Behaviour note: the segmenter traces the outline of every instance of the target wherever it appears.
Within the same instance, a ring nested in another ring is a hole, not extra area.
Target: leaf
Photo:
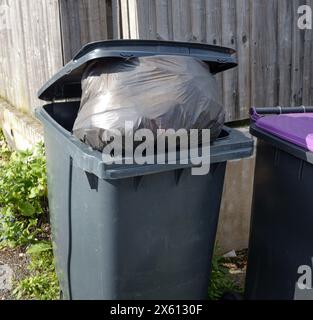
[[[36,198],[37,197],[39,192],[39,188],[37,187],[33,187],[33,189],[32,187],[28,196],[30,199]]]
[[[22,215],[26,217],[30,217],[33,216],[36,212],[35,208],[34,207],[31,203],[27,202],[21,202],[18,207],[21,212],[21,216]]]
[[[39,253],[52,250],[52,246],[51,243],[44,242],[40,242],[42,243],[35,244],[31,246],[31,247],[27,249],[27,253],[30,254],[39,254]]]

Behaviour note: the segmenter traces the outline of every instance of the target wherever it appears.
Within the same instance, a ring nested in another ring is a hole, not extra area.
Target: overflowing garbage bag
[[[192,57],[182,56],[157,55],[123,60],[119,59],[94,62],[87,67],[82,78],[82,95],[80,108],[73,129],[73,134],[78,138],[95,149],[102,151],[108,141],[103,137],[117,130],[123,135],[128,135],[125,125],[126,121],[134,133],[137,129],[150,129],[155,139],[160,133],[159,129],[172,129],[176,131],[182,128],[187,129],[211,129],[211,140],[218,137],[224,123],[224,111],[222,106],[218,101],[218,92],[217,83],[207,64]]]

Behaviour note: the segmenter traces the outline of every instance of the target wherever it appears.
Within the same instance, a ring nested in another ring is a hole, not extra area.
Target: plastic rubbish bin
[[[220,138],[211,145],[211,169],[209,174],[201,176],[192,176],[191,165],[110,165],[104,163],[100,152],[92,150],[73,136],[71,132],[79,107],[80,101],[55,102],[59,99],[79,98],[81,74],[88,61],[114,56],[125,57],[163,53],[193,55],[209,62],[215,72],[235,65],[230,55],[231,51],[211,46],[170,42],[136,41],[111,41],[88,45],[39,92],[40,98],[55,101],[36,110],[37,117],[41,120],[44,126],[47,163],[49,202],[56,267],[64,299],[205,299],[207,295],[211,258],[214,244],[226,164],[227,160],[251,156],[254,141],[237,131],[225,128]]]
[[[313,112],[313,108],[269,108],[253,110],[252,115],[251,134],[258,138],[252,214],[247,271],[245,294],[246,299],[258,300],[313,299],[313,290],[301,288],[302,283],[300,278],[304,270],[302,266],[312,267],[313,247],[313,238],[312,227],[313,223],[312,206],[313,174],[313,113],[303,113],[304,111]],[[260,113],[269,115],[260,117]],[[311,288],[313,283],[307,283]]]

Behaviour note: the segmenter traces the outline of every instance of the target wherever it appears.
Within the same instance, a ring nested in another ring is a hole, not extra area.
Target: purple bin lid
[[[278,137],[282,139],[304,148],[308,150],[313,151],[313,113],[294,113],[292,114],[288,114],[274,115],[261,117],[256,120],[256,126],[261,129]]]

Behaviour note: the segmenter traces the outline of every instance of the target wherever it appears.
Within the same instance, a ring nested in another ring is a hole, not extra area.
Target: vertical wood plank
[[[156,38],[162,40],[172,40],[173,38],[172,14],[172,1],[164,0],[156,0],[155,3],[156,26]]]
[[[122,38],[121,23],[121,13],[120,0],[112,0],[112,21],[113,27],[112,25],[113,31],[113,39],[118,39]]]
[[[106,38],[110,40],[114,39],[113,38],[113,9],[112,4],[113,0],[107,0],[103,1],[100,1],[99,4],[99,10],[100,18],[103,13],[101,12],[105,12],[105,22],[104,19],[102,19],[100,20],[101,26],[102,29],[106,31],[107,35]]]
[[[88,28],[88,36],[86,39],[82,39],[83,43],[84,44],[91,41],[95,41],[104,40],[108,39],[107,16],[107,7],[106,2],[108,1],[102,0],[103,1],[88,0],[86,3],[86,9],[88,14],[87,19],[86,25]]]
[[[0,16],[1,22],[0,20],[1,25],[0,36],[0,43],[2,44],[0,47],[0,97],[4,97],[6,95],[4,94],[5,88],[4,72],[5,66],[5,62],[4,58],[5,54],[5,47],[4,49],[6,42],[4,39],[5,39],[5,35],[6,33],[4,27],[5,20],[3,19],[6,19],[4,15],[6,14],[4,8],[5,3],[4,0],[0,0],[0,4],[1,8]]]
[[[138,5],[140,1],[137,2],[137,0],[128,0],[128,7],[129,27],[129,34],[131,39],[138,39],[139,37],[139,27],[138,23],[139,21],[138,10],[137,3]]]
[[[156,29],[156,0],[134,0],[136,1],[137,11],[137,37],[140,39],[155,39],[157,38]]]
[[[6,36],[5,36],[7,51],[6,49],[7,56],[5,75],[6,88],[5,93],[6,93],[6,97],[15,103],[16,103],[16,97],[14,94],[14,86],[16,83],[16,81],[12,80],[12,73],[13,75],[15,65],[14,62],[10,56],[11,55],[10,53],[13,48],[13,43],[12,34],[14,31],[15,26],[13,22],[15,18],[14,5],[13,3],[8,1],[7,3],[8,5],[8,25],[6,30],[5,31]]]
[[[290,106],[291,92],[291,80],[292,46],[292,25],[294,21],[293,17],[292,2],[289,0],[279,0],[278,3],[278,68],[279,98],[278,105],[286,107]]]
[[[122,23],[122,38],[125,39],[129,39],[130,37],[129,17],[128,1],[129,0],[120,0],[121,15]]]
[[[222,32],[221,34],[222,26],[222,16],[221,1],[219,0],[207,0],[205,1],[206,19],[206,42],[210,44],[217,45],[221,45],[222,43]]]
[[[40,50],[38,40],[36,39],[40,34],[39,22],[40,18],[39,11],[40,8],[37,4],[36,8],[31,8],[35,3],[31,0],[28,2],[19,1],[21,8],[24,34],[25,38],[24,37],[26,52],[26,62],[27,68],[28,80],[30,84],[29,88],[30,98],[30,103],[32,107],[35,107],[36,93],[36,89],[38,89],[42,83],[44,77],[40,59]]]
[[[203,0],[194,0],[192,1],[191,2],[191,19],[192,41],[203,42],[205,42],[206,38],[206,33],[205,12],[206,14],[205,7],[205,1]]]
[[[249,117],[249,110],[251,106],[251,89],[250,56],[250,50],[251,26],[250,22],[251,12],[251,2],[248,0],[237,0],[236,3],[237,34],[237,49],[238,71],[237,70],[238,78],[238,99],[237,104],[235,107],[235,119],[243,119]]]
[[[277,0],[271,0],[265,1],[259,0],[252,1],[252,45],[251,49],[252,65],[252,104],[259,107],[270,106],[274,106],[278,104],[278,80],[277,57]]]
[[[6,68],[5,73],[5,80],[6,86],[5,95],[11,98],[11,101],[15,104],[19,103],[18,95],[13,95],[14,87],[19,86],[21,80],[20,75],[17,71],[19,66],[16,62],[15,64],[13,60],[17,58],[16,53],[14,46],[15,41],[18,41],[18,29],[17,24],[12,23],[18,16],[15,9],[17,3],[11,2],[6,3],[9,5],[8,10],[6,10],[7,17],[6,18],[6,23],[7,21],[6,27],[3,31],[5,34],[5,42],[4,44],[7,48],[7,61],[5,61]],[[16,44],[19,45],[19,43]],[[20,48],[17,49],[20,50]]]
[[[239,117],[240,111],[238,108],[238,69],[236,68],[223,72],[223,99],[224,105],[226,112],[226,121],[232,121]],[[236,2],[232,0],[222,0],[222,42],[223,46],[229,47],[237,50],[237,39],[236,30],[237,26],[236,17]]]
[[[292,65],[291,88],[291,106],[297,106],[302,105],[303,101],[303,71],[304,49],[304,41],[305,31],[298,28],[297,21],[298,16],[297,13],[298,7],[304,4],[306,4],[305,0],[292,0],[293,9],[292,7],[293,12],[293,16],[297,19],[293,18],[292,39]]]
[[[222,17],[221,0],[205,0],[205,7],[206,29],[206,42],[209,44],[218,45],[222,45]],[[223,85],[222,74],[218,74],[216,77],[218,85],[219,98],[219,102],[223,105]]]
[[[174,40],[181,41],[191,41],[192,36],[191,35],[191,21],[190,6],[191,2],[188,0],[173,0],[172,3],[173,28],[173,36]]]
[[[313,30],[308,29],[303,32],[305,32],[304,39],[304,58],[303,65],[304,63],[303,70],[303,99],[302,104],[308,106],[309,106],[313,105],[313,60],[312,62],[313,56]],[[308,5],[313,9],[313,0],[307,0],[306,3]]]

